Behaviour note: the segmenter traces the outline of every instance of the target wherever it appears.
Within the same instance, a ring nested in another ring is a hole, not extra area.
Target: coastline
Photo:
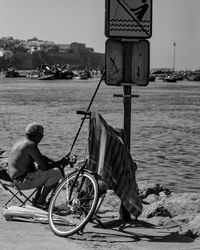
[[[145,88],[135,88],[134,92],[141,96],[134,101],[132,110],[131,139],[131,147],[130,151],[133,158],[138,164],[137,175],[137,180],[150,180],[155,183],[162,183],[162,185],[169,185],[171,190],[178,192],[199,192],[199,186],[200,172],[197,171],[199,163],[199,151],[200,143],[198,135],[199,133],[199,120],[200,106],[198,105],[200,101],[200,84],[196,82],[181,81],[176,83],[166,83],[159,81],[150,84]],[[37,121],[45,127],[45,135],[44,139],[39,146],[43,154],[48,156],[53,159],[58,160],[69,151],[76,133],[79,127],[81,117],[76,115],[76,110],[81,110],[87,106],[97,84],[96,80],[84,81],[43,81],[8,79],[6,78],[0,82],[0,102],[2,114],[0,135],[1,139],[1,147],[12,147],[13,143],[23,136],[23,131],[29,122]],[[92,110],[100,113],[107,122],[116,128],[123,128],[123,110],[122,99],[112,98],[113,92],[120,93],[121,89],[109,88],[103,83],[93,105]],[[85,122],[73,151],[73,154],[77,155],[79,160],[83,158],[86,151],[88,134],[88,121]]]
[[[83,235],[74,235],[68,238],[61,238],[54,235],[49,228],[48,224],[33,223],[10,221],[5,220],[1,213],[0,219],[1,227],[0,232],[1,244],[4,249],[35,249],[37,246],[43,249],[54,249],[58,247],[62,249],[66,248],[66,244],[72,249],[147,249],[151,250],[160,249],[198,249],[200,237],[200,193],[174,193],[161,185],[148,182],[139,181],[138,184],[140,194],[143,198],[144,203],[142,215],[135,221],[134,219],[130,222],[125,223],[118,220],[118,210],[120,205],[120,201],[113,191],[109,190],[107,195],[101,207],[99,214],[103,223],[105,228],[100,227],[99,224],[89,223],[85,229]],[[0,166],[4,167],[7,161],[7,152],[0,148]],[[9,194],[0,187],[0,206],[2,211],[2,206]],[[10,242],[9,238],[12,234],[12,239]]]

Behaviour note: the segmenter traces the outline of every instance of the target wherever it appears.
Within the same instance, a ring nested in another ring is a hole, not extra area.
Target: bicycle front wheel
[[[74,234],[81,230],[85,226],[92,216],[96,209],[97,204],[98,200],[98,185],[96,180],[93,175],[87,172],[84,172],[77,175],[77,171],[68,175],[60,184],[56,190],[54,195],[51,200],[49,207],[48,215],[49,219],[49,224],[51,229],[56,235],[66,237]]]

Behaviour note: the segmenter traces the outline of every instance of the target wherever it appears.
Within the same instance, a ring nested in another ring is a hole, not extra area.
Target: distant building
[[[94,49],[92,48],[87,47],[86,50],[90,53],[94,53]]]
[[[14,37],[2,37],[0,41],[0,43],[1,47],[5,47],[14,45],[15,41],[13,38]]]
[[[26,40],[15,39],[12,37],[2,37],[0,40],[0,48],[13,51],[13,49],[24,48],[27,52],[31,54],[35,52],[41,51],[45,51],[46,52],[53,49],[55,50],[57,48],[59,53],[72,53],[81,55],[83,53],[94,53],[94,49],[92,48],[86,47],[85,43],[82,43],[74,42],[70,44],[56,44],[52,41],[45,41],[41,40],[36,37]]]
[[[69,44],[56,44],[56,45],[58,48],[60,53],[65,53],[70,51],[71,49],[71,45]]]
[[[39,64],[48,63],[50,66],[56,62],[60,64],[64,64],[68,63],[74,67],[74,68],[83,69],[87,66],[91,68],[102,68],[105,62],[104,54],[94,52],[94,49],[90,47],[86,47],[85,43],[72,42],[71,44],[55,44],[54,42],[41,40],[36,37],[29,39],[25,40],[15,39],[12,37],[2,37],[0,40],[0,67],[3,68],[9,62],[7,61],[12,61],[12,56],[15,66],[19,69],[32,69],[38,67]],[[31,54],[35,53],[34,58]],[[45,53],[39,53],[43,51]]]
[[[74,42],[72,43],[71,44],[71,49],[75,52],[80,52],[78,51],[82,50],[86,49],[86,47],[84,43],[80,43]]]
[[[71,44],[71,49],[74,53],[78,54],[79,53],[80,55],[80,52],[93,53],[94,53],[94,49],[92,48],[85,47],[87,46],[83,43],[80,43],[74,42],[72,43]]]
[[[55,46],[55,43],[50,41],[45,41],[37,39],[39,38],[33,37],[35,38],[29,39],[28,38],[27,42],[25,46],[28,51],[28,52],[32,54],[33,52],[42,51],[46,51]]]

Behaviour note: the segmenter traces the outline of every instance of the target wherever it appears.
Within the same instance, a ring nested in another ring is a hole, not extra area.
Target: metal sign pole
[[[124,112],[124,130],[126,135],[128,150],[130,150],[131,127],[131,99],[132,89],[131,85],[124,85],[123,88],[123,92]],[[123,45],[124,53],[124,62],[123,60],[124,67],[125,71],[124,69],[123,81],[124,83],[128,83],[131,82],[132,70],[132,52],[131,54],[132,48],[132,44],[129,42],[124,42],[124,47]],[[120,219],[125,220],[129,220],[131,219],[131,215],[130,214],[122,204],[121,203],[120,212],[119,210],[120,215]]]
[[[149,52],[150,50],[148,41],[143,39],[149,39],[152,35],[152,0],[147,0],[143,1],[139,0],[106,0],[105,25],[105,35],[109,38],[106,43],[106,70],[105,81],[107,85],[119,86],[123,85],[124,120],[124,129],[126,136],[128,149],[130,152],[131,124],[131,97],[139,97],[136,95],[132,95],[131,85],[147,86],[149,81]],[[131,220],[131,215],[121,203],[120,210],[120,218],[123,220]],[[114,97],[122,97],[122,95],[114,95]],[[133,41],[133,39],[137,39],[137,41]]]
[[[128,149],[130,150],[130,146],[131,130],[131,97],[132,87],[130,86],[123,86],[123,90],[124,100],[123,98],[124,104],[124,129],[126,136]]]
[[[124,128],[127,140],[128,149],[130,150],[131,125],[131,95],[132,89],[131,85],[125,85],[123,86],[124,106]],[[129,83],[131,82],[132,74],[132,43],[128,42],[124,42],[123,50],[124,54],[124,62],[123,60],[124,67],[123,82],[125,83]]]

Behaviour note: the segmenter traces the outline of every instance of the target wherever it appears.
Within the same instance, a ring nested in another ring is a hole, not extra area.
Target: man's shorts
[[[59,169],[57,168],[51,168],[53,169],[45,170],[40,170],[40,169],[34,172],[30,172],[22,179],[18,180],[14,180],[14,182],[19,189],[24,190],[32,189],[37,188],[43,186],[51,186],[57,183],[62,177],[62,175]]]

